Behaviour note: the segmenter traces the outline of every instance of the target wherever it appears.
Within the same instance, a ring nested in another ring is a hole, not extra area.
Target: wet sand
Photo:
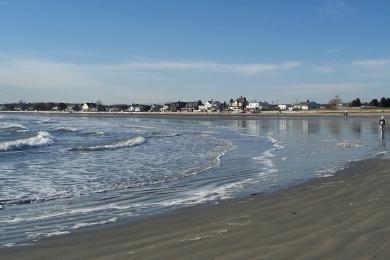
[[[141,220],[82,230],[68,235],[54,237],[41,241],[34,245],[0,249],[0,259],[390,259],[390,160],[378,159],[371,159],[353,163],[333,177],[318,179],[270,194],[257,194],[243,199],[226,201],[213,205],[197,206]]]

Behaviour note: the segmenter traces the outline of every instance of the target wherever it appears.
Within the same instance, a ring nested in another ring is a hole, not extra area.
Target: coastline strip
[[[369,159],[351,163],[347,168],[328,178],[320,178],[268,195],[251,196],[246,198],[224,201],[214,205],[196,206],[141,220],[76,231],[75,233],[49,238],[38,242],[34,245],[0,249],[0,255],[6,259],[164,259],[373,259],[389,259],[390,255],[390,170],[390,159]]]

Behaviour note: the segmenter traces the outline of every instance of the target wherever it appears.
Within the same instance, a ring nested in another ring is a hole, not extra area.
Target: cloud
[[[0,86],[14,86],[45,89],[89,88],[90,89],[103,87],[108,85],[119,84],[119,85],[128,84],[129,80],[165,80],[170,78],[160,72],[169,71],[192,71],[197,70],[209,72],[230,73],[234,73],[244,76],[254,75],[264,73],[272,73],[290,70],[301,66],[301,62],[268,63],[236,64],[205,62],[158,61],[151,60],[140,62],[131,62],[111,64],[80,64],[43,59],[25,58],[17,58],[5,55],[0,57]]]
[[[299,99],[309,98],[319,102],[327,102],[331,98],[337,95],[348,99],[367,92],[371,88],[378,87],[374,84],[367,84],[359,82],[332,82],[328,83],[315,82],[311,83],[304,83],[292,84],[287,87],[277,87],[284,90],[279,92],[280,93],[279,97],[285,100],[290,100],[293,98],[301,98]]]
[[[329,1],[324,4],[321,6],[320,7],[320,12],[328,15],[335,16],[343,16],[354,11],[355,11],[355,9],[344,1],[338,0],[334,1]]]
[[[318,67],[314,67],[312,70],[315,72],[317,72],[323,74],[328,74],[336,72],[336,68],[329,66],[322,66]]]
[[[80,66],[74,64],[48,61],[24,59],[18,59],[14,60],[10,60],[6,61],[0,60],[0,85],[11,86],[19,86],[35,88],[66,88],[87,87],[100,85],[97,80]]]
[[[131,62],[119,64],[103,65],[97,67],[97,69],[105,71],[130,71],[135,70],[146,71],[155,70],[153,71],[161,70],[159,71],[176,70],[199,70],[219,72],[232,72],[240,74],[249,75],[272,72],[279,72],[293,69],[298,67],[302,65],[302,63],[297,61],[271,64],[272,63],[263,63],[241,64],[216,63],[210,62],[192,62],[170,61],[147,61],[145,62]]]
[[[354,66],[355,66],[363,68],[382,68],[387,66],[390,65],[390,59],[368,59],[364,60],[357,60],[350,63]]]
[[[326,51],[327,54],[332,54],[343,51],[345,49],[342,47],[335,47],[337,48],[333,48]]]

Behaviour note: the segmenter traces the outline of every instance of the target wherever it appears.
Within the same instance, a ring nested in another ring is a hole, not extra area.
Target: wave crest
[[[70,148],[69,151],[96,151],[111,150],[115,150],[117,149],[130,147],[140,145],[146,142],[146,138],[140,136],[138,137],[137,137],[118,142],[116,143],[104,145],[100,145],[88,147],[78,147]]]
[[[0,125],[0,129],[12,129],[21,130],[25,130],[28,129],[24,126],[19,124],[14,124],[5,122],[1,122]]]
[[[69,127],[57,127],[52,129],[53,131],[62,132],[77,132],[78,130],[77,128]]]
[[[39,131],[35,136],[28,138],[15,140],[13,141],[8,141],[0,143],[0,151],[19,150],[30,148],[40,147],[49,145],[53,143],[53,141],[49,133],[44,131]]]

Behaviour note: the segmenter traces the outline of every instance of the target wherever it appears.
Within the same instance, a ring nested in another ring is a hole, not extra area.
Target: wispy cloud
[[[355,11],[355,9],[345,1],[339,0],[335,0],[333,1],[329,1],[325,2],[321,7],[320,5],[320,12],[328,15],[335,16],[343,16],[347,14]]]
[[[336,68],[331,66],[320,66],[318,67],[313,67],[312,71],[317,72],[323,74],[328,74],[336,72]]]
[[[335,95],[339,95],[343,97],[352,97],[356,95],[356,93],[363,93],[367,89],[368,85],[360,82],[334,82],[328,83],[315,82],[311,83],[292,84],[282,92],[285,97],[286,95],[286,99],[293,97],[309,97],[314,98],[323,102],[326,102],[328,98],[334,97]]]
[[[66,88],[79,87],[83,86],[87,87],[92,86],[98,86],[99,82],[82,67],[74,64],[47,61],[23,59],[17,59],[15,60],[0,60],[0,85],[9,86],[19,86],[37,88]]]
[[[15,86],[46,89],[49,88],[60,88],[64,89],[81,87],[86,88],[97,88],[121,80],[124,82],[132,79],[153,80],[168,79],[162,72],[169,71],[198,71],[225,73],[235,73],[240,76],[247,76],[265,73],[276,73],[294,69],[302,65],[302,62],[264,63],[242,64],[235,64],[204,62],[159,61],[150,60],[141,62],[131,62],[111,64],[95,64],[83,65],[74,63],[53,61],[54,60],[27,58],[15,58],[7,56],[0,56],[0,86]]]
[[[333,48],[326,51],[327,54],[332,54],[340,52],[344,50],[344,47],[335,47],[337,48]]]
[[[390,65],[390,59],[367,59],[365,60],[357,60],[352,62],[351,64],[354,66],[360,67],[363,68],[373,68],[377,69],[378,68],[382,68]]]
[[[130,62],[118,64],[102,65],[96,67],[97,69],[109,71],[121,71],[144,70],[158,70],[162,71],[173,70],[198,70],[224,72],[232,72],[240,74],[249,75],[272,72],[279,72],[294,69],[302,65],[302,63],[298,61],[278,63],[273,64],[271,63],[263,63],[241,64],[216,63],[210,62],[192,62],[170,61],[148,61],[144,62]]]

